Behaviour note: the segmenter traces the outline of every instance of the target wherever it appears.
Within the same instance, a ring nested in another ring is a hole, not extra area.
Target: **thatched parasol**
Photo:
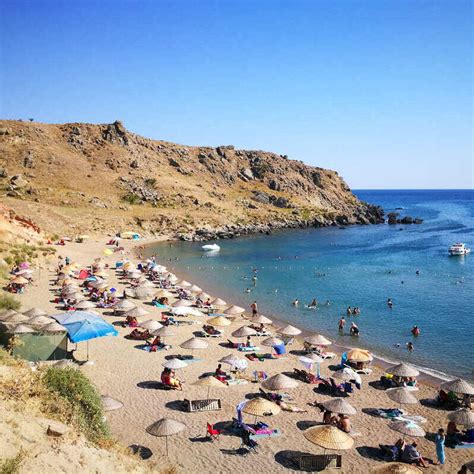
[[[201,292],[197,294],[197,297],[201,299],[203,301],[205,301],[211,298],[211,297],[208,293],[201,291]]]
[[[324,426],[314,426],[304,431],[304,437],[311,442],[325,449],[334,450],[346,450],[352,448],[354,441],[352,437],[335,426],[326,425]]]
[[[239,338],[243,337],[254,336],[257,334],[256,330],[248,326],[242,326],[242,327],[232,332],[232,336]]]
[[[166,437],[166,454],[168,457],[168,437],[178,433],[186,428],[185,424],[175,420],[166,418],[163,418],[154,423],[146,428],[146,431],[153,436],[162,437]]]
[[[34,329],[24,324],[19,324],[8,330],[6,332],[10,334],[21,334],[32,333],[36,332]]]
[[[113,307],[114,311],[121,312],[129,311],[130,310],[137,307],[134,303],[129,300],[125,299],[120,301]]]
[[[190,293],[191,292],[194,293],[198,293],[202,292],[202,288],[201,288],[198,286],[194,284],[189,288]]]
[[[162,324],[155,320],[148,320],[139,324],[140,327],[144,329],[146,329],[150,331],[155,331],[161,328],[162,326]]]
[[[302,331],[299,329],[291,325],[287,325],[283,327],[278,329],[277,332],[280,334],[288,336],[295,336],[301,334]]]
[[[474,412],[467,408],[463,408],[448,414],[448,419],[455,422],[457,424],[470,427],[474,425]]]
[[[419,403],[417,399],[407,388],[403,387],[396,387],[398,388],[393,388],[386,390],[387,396],[392,400],[400,404],[400,405],[405,404],[414,404]]]
[[[227,303],[223,300],[219,298],[215,298],[215,299],[211,301],[211,304],[216,307],[223,307],[227,305]]]
[[[474,395],[474,387],[464,380],[462,379],[457,379],[441,383],[440,388],[447,392],[451,391],[455,393],[467,395]]]
[[[46,311],[43,310],[37,307],[34,307],[22,313],[22,314],[30,318],[36,317],[37,316],[43,316],[47,315]]]
[[[278,405],[264,398],[260,397],[257,397],[250,400],[243,405],[242,411],[247,414],[253,415],[257,417],[263,416],[276,415],[280,413],[281,409]]]
[[[231,321],[225,317],[221,316],[218,316],[207,320],[207,324],[211,325],[212,326],[218,326],[222,327],[227,326],[231,324]]]
[[[180,344],[180,347],[185,349],[196,350],[200,350],[207,349],[208,347],[208,343],[207,341],[200,338],[194,337],[192,338],[187,340]]]
[[[174,297],[174,294],[168,291],[169,290],[161,289],[163,290],[159,290],[156,294],[157,297],[162,298],[170,298]]]
[[[41,315],[39,316],[33,317],[29,319],[26,323],[27,324],[36,327],[40,327],[54,322],[56,321],[52,318],[45,316]]]
[[[184,299],[179,299],[171,304],[171,307],[186,307],[193,306],[194,303],[192,301]]]
[[[51,322],[41,327],[41,332],[52,333],[58,333],[65,332],[67,331],[65,327],[60,324],[56,322]]]
[[[160,336],[160,338],[164,340],[165,337],[175,336],[176,332],[174,328],[170,326],[164,326],[156,330],[151,333],[154,336]]]
[[[181,280],[177,282],[176,281],[176,286],[179,286],[183,288],[189,288],[193,286],[193,284],[185,280]]]
[[[323,407],[330,411],[334,413],[346,415],[354,415],[358,412],[355,408],[342,398],[335,398],[324,401],[320,403]]]
[[[237,315],[241,314],[245,312],[245,309],[241,307],[233,305],[234,306],[231,306],[224,311],[224,314],[229,315]]]
[[[12,283],[19,285],[25,285],[29,283],[29,280],[21,276],[16,276],[18,277],[13,277],[11,280]]]
[[[278,346],[285,343],[284,342],[284,341],[276,337],[271,337],[264,339],[261,343],[262,345],[270,347]]]
[[[132,309],[131,309],[123,314],[123,316],[128,317],[128,316],[133,317],[141,317],[150,314],[149,311],[146,310],[140,307],[136,307]]]
[[[332,342],[323,336],[319,334],[314,334],[304,339],[304,341],[311,345],[316,346],[328,346],[332,344]]]
[[[399,421],[389,423],[389,428],[393,430],[403,434],[404,436],[417,437],[424,437],[426,434],[424,430],[420,426],[413,422]]]
[[[258,314],[251,317],[251,319],[252,323],[257,324],[271,324],[273,321],[265,316],[260,314]]]
[[[85,300],[80,302],[75,306],[75,308],[81,310],[85,310],[89,309],[97,307],[96,306],[96,304],[91,301]]]
[[[16,323],[25,322],[29,320],[30,319],[26,316],[22,314],[16,313],[14,313],[4,319],[4,322],[9,323]]]
[[[123,407],[123,403],[115,399],[114,399],[107,395],[102,395],[104,396],[101,396],[103,406],[105,411],[111,411],[119,409]]]
[[[0,313],[0,321],[5,321],[11,316],[18,314],[15,310],[9,309],[11,310],[6,310]]]
[[[293,379],[283,374],[277,374],[263,381],[261,385],[265,388],[272,391],[277,391],[291,389],[295,388],[300,384]]]
[[[176,358],[172,358],[172,359],[166,361],[161,365],[164,367],[170,369],[180,369],[188,366],[188,363],[180,359]]]
[[[227,388],[228,386],[213,376],[210,376],[199,379],[191,385],[207,387],[207,397],[209,400],[210,393],[210,389],[213,388]]]
[[[347,359],[348,361],[357,362],[370,362],[374,359],[370,351],[356,348],[349,351],[348,351],[347,355]]]
[[[418,376],[420,372],[415,368],[405,363],[401,363],[399,364],[394,366],[387,369],[386,372],[395,376],[404,377],[416,377]]]

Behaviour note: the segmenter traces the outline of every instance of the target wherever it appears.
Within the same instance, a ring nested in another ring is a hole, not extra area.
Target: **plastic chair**
[[[206,434],[213,442],[216,438],[217,440],[219,436],[222,432],[222,430],[215,429],[212,424],[208,423],[207,424]]]

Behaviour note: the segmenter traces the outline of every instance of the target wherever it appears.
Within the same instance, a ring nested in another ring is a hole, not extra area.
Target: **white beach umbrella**
[[[357,383],[359,384],[363,383],[360,375],[352,369],[348,367],[344,367],[343,369],[340,369],[333,373],[333,377],[336,379],[341,380],[345,382],[349,382],[353,380]]]
[[[223,307],[227,306],[227,303],[223,300],[219,298],[215,298],[215,299],[211,301],[211,304],[216,307]]]
[[[176,358],[172,358],[172,359],[165,361],[162,365],[163,367],[174,370],[183,368],[188,366],[188,363],[183,360]]]
[[[193,286],[193,284],[185,280],[181,280],[177,282],[176,285],[181,287],[184,288],[189,288]]]
[[[198,286],[194,284],[189,288],[190,293],[191,292],[194,293],[198,293],[202,292],[202,288],[201,288]]]
[[[124,299],[120,301],[113,307],[114,311],[128,311],[132,309],[137,307],[136,304],[126,299]]]
[[[176,315],[180,315],[185,316],[185,315],[198,316],[205,316],[205,314],[200,311],[196,308],[190,307],[175,307],[171,309],[171,312]]]
[[[241,314],[245,312],[245,309],[241,307],[234,305],[232,306],[231,306],[224,311],[224,314],[229,315],[237,315]]]
[[[130,316],[131,317],[141,317],[150,314],[149,311],[146,310],[140,307],[136,307],[124,313],[125,318],[126,317]]]

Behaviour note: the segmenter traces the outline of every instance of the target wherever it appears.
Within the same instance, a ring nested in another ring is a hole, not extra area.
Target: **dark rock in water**
[[[403,210],[403,207],[396,207],[395,210]]]
[[[388,219],[388,224],[393,225],[397,223],[397,218],[399,214],[400,213],[394,212],[392,212],[387,215]]]
[[[413,222],[413,218],[409,216],[406,216],[399,220],[399,222],[402,224],[412,224]]]
[[[413,221],[414,224],[421,224],[423,223],[423,219],[419,218],[415,218]]]

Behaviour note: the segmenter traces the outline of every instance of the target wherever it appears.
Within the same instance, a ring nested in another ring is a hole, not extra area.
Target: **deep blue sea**
[[[178,242],[155,245],[152,250],[171,270],[197,283],[207,291],[247,307],[256,299],[262,313],[326,335],[345,345],[369,348],[378,355],[392,361],[404,360],[435,371],[473,379],[474,279],[474,252],[466,257],[449,257],[447,250],[452,243],[464,242],[474,249],[474,190],[392,190],[386,191],[360,190],[354,192],[360,199],[382,206],[387,213],[399,208],[400,214],[423,218],[422,225],[394,225],[358,226],[282,231],[269,236],[259,235],[219,241],[222,250],[217,256],[206,257],[199,243]],[[362,314],[345,319],[355,319],[361,331],[360,337],[338,336],[337,322],[348,306],[359,306]],[[322,304],[316,311],[305,307],[314,297]],[[414,339],[410,331],[414,324],[420,327],[421,335]],[[406,348],[407,341],[413,341],[415,348],[411,354]],[[395,303],[391,310],[386,305],[387,297]],[[255,287],[252,281],[254,267],[258,278]],[[291,303],[296,297],[300,303],[297,309]]]

